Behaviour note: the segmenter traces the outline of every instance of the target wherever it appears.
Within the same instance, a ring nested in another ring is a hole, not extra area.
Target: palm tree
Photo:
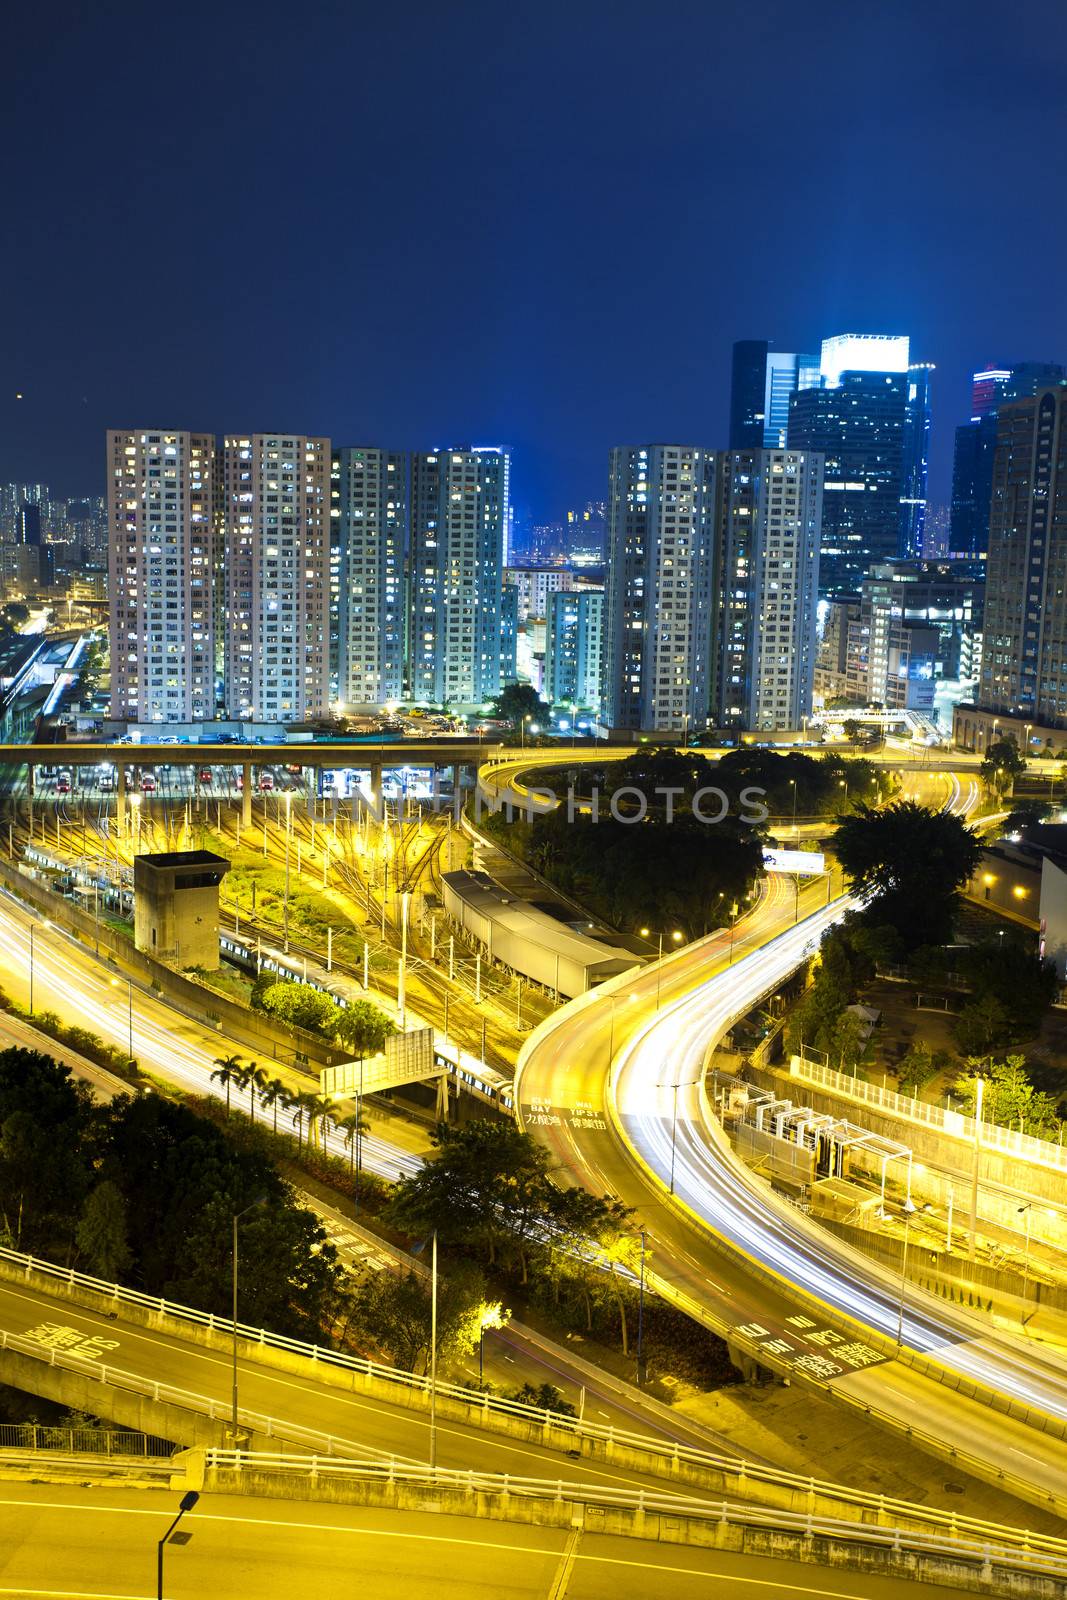
[[[214,1063],[216,1070],[211,1073],[211,1081],[217,1081],[225,1087],[226,1116],[230,1115],[230,1096],[231,1084],[238,1080],[241,1069],[240,1057],[234,1055],[226,1057],[215,1058]]]
[[[254,1110],[256,1098],[260,1095],[267,1083],[267,1073],[253,1061],[242,1085],[248,1091],[249,1099],[249,1119],[254,1123]]]
[[[355,1173],[356,1152],[363,1134],[369,1132],[370,1126],[368,1121],[357,1111],[337,1120],[336,1126],[344,1131],[343,1142],[350,1152],[350,1168],[354,1177]]]
[[[303,1120],[308,1111],[307,1102],[309,1098],[307,1094],[298,1091],[287,1096],[287,1109],[291,1109],[294,1114],[292,1120],[298,1131],[298,1157],[302,1147],[302,1138]]]
[[[330,1121],[332,1108],[329,1101],[313,1093],[309,1093],[303,1096],[308,1117],[309,1133],[309,1146],[312,1141],[313,1131],[317,1129],[319,1141],[324,1147],[325,1143],[326,1125]]]
[[[277,1135],[278,1109],[279,1104],[287,1107],[290,1100],[290,1093],[286,1085],[278,1078],[268,1079],[263,1073],[264,1081],[259,1087],[259,1096],[261,1104],[265,1110],[273,1110],[273,1132]]]

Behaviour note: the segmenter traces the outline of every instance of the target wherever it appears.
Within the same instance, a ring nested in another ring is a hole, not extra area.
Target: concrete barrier
[[[596,1490],[586,1497],[579,1486],[498,1478],[490,1489],[485,1478],[472,1474],[470,1486],[456,1481],[462,1474],[447,1474],[452,1481],[414,1481],[331,1471],[328,1462],[300,1472],[244,1460],[239,1466],[216,1465],[208,1458],[201,1476],[194,1461],[189,1461],[190,1484],[213,1492],[460,1516],[630,1538],[647,1542],[789,1560],[810,1565],[870,1573],[878,1577],[964,1589],[975,1594],[1038,1597],[1042,1600],[1062,1600],[1067,1591],[1059,1558],[1008,1552],[974,1543],[928,1542],[892,1528],[869,1533],[843,1523],[835,1530],[813,1516],[776,1524],[774,1513],[750,1512],[743,1507],[679,1501],[669,1505],[636,1492],[617,1496],[615,1503],[598,1503]]]

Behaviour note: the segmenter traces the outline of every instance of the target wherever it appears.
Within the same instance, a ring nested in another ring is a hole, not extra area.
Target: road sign
[[[349,1097],[359,1094],[368,1094],[414,1082],[426,1081],[445,1073],[445,1065],[435,1060],[433,1029],[428,1027],[396,1033],[387,1039],[385,1053],[366,1059],[361,1063],[357,1060],[322,1069],[320,1076],[320,1091],[323,1097]]]

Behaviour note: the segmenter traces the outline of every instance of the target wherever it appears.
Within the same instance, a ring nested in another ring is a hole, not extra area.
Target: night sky
[[[103,492],[103,429],[145,423],[212,430],[273,428],[329,434],[336,442],[423,448],[465,440],[513,446],[516,502],[544,519],[603,491],[611,444],[663,439],[725,446],[731,342],[764,336],[794,350],[836,331],[910,332],[914,358],[936,361],[932,499],[947,499],[953,426],[968,413],[968,370],[990,359],[1067,358],[1065,155],[1067,15],[1063,0],[922,0],[705,3],[349,4],[20,5],[6,13],[0,120],[5,161],[0,479],[47,480],[63,493]]]

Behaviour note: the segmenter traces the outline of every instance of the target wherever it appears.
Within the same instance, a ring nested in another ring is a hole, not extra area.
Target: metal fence
[[[1067,1540],[943,1512],[930,1514],[939,1532],[924,1532],[866,1522],[856,1522],[728,1500],[707,1500],[672,1493],[560,1480],[548,1480],[423,1466],[409,1462],[284,1456],[210,1448],[205,1454],[206,1470],[250,1474],[277,1473],[318,1479],[360,1481],[369,1485],[408,1486],[478,1495],[572,1503],[693,1519],[843,1540],[897,1553],[926,1554],[973,1562],[985,1568],[994,1563],[1029,1572],[1067,1577]]]
[[[610,1460],[615,1450],[641,1453],[644,1471],[676,1474],[681,1468],[736,1479],[758,1494],[761,1488],[835,1500],[876,1516],[939,1526],[947,1514],[920,1505],[781,1470],[757,1462],[682,1445],[670,1438],[643,1434],[485,1394],[440,1380],[436,1387],[437,1398],[462,1404],[469,1424],[501,1425],[506,1417],[538,1426],[549,1448],[569,1449],[591,1440],[594,1452]],[[0,1347],[82,1372],[95,1380],[226,1423],[232,1419],[230,1402],[176,1388],[72,1352],[49,1348],[25,1336],[0,1331]],[[429,1407],[429,1379],[371,1361],[237,1324],[243,1337],[262,1346],[288,1350],[309,1357],[321,1365],[346,1369],[398,1387],[401,1393],[418,1392]],[[1,1248],[0,1258],[14,1261],[30,1271],[160,1311],[171,1317],[231,1332],[232,1323]],[[239,1426],[323,1456],[351,1456],[362,1450],[389,1464],[391,1454],[241,1407],[238,1418]],[[646,1279],[659,1294],[705,1326],[710,1322],[704,1308],[650,1272]],[[1001,1470],[1001,1487],[1026,1499],[1031,1486],[1027,1477]],[[982,1461],[954,1448],[949,1454],[959,1467],[982,1473]],[[941,1442],[916,1427],[909,1431],[914,1441],[937,1450]],[[864,1413],[895,1426],[894,1419],[865,1402]]]
[[[840,1072],[810,1058],[807,1046],[801,1053],[790,1058],[790,1075],[838,1094],[886,1111],[890,1115],[926,1125],[947,1135],[978,1144],[980,1148],[1006,1154],[1031,1163],[1067,1173],[1067,1147],[987,1121],[978,1124],[972,1117],[937,1106]]]
[[[158,1459],[170,1459],[176,1448],[164,1439],[143,1433],[84,1427],[69,1427],[27,1423],[22,1424],[4,1423],[0,1425],[0,1450],[15,1449]]]

